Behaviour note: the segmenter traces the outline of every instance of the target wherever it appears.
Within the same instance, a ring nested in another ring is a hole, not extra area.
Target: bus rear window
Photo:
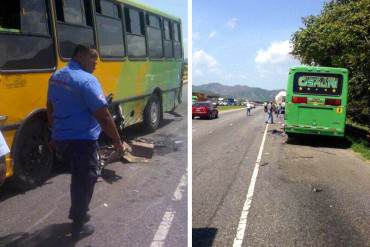
[[[312,73],[297,73],[294,75],[293,88],[293,92],[296,93],[320,95],[341,95],[343,83],[343,79],[342,75],[336,74]]]

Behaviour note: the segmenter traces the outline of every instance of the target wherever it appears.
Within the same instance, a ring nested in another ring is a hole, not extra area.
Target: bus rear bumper
[[[335,136],[344,137],[344,129],[331,128],[327,128],[310,126],[287,125],[286,125],[285,126],[284,128],[286,133],[290,133],[307,134],[319,135],[330,136]]]

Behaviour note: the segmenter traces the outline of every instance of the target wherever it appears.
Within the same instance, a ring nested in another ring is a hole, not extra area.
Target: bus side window
[[[21,0],[5,0],[7,1],[2,1],[2,5],[0,9],[0,32],[2,31],[18,33],[36,34],[49,36],[49,34],[45,4],[42,0],[35,0],[31,1]]]
[[[77,44],[83,44],[91,47],[95,47],[94,35],[94,31],[92,25],[92,8],[90,0],[55,0],[55,5],[57,16],[57,33],[60,53],[61,57],[66,59],[71,58],[74,49]]]
[[[182,58],[182,49],[181,42],[180,27],[179,23],[175,22],[172,22],[173,30],[173,38],[174,56],[176,58]]]
[[[164,33],[163,37],[164,41],[164,56],[167,58],[173,58],[173,51],[172,38],[172,34],[171,30],[170,21],[166,19],[163,19],[163,29]]]
[[[129,7],[125,7],[125,17],[127,44],[127,53],[130,58],[146,58],[146,47],[145,36],[144,23],[143,12],[137,9]]]
[[[148,49],[149,57],[152,58],[162,58],[163,56],[163,50],[162,35],[161,24],[161,20],[158,16],[150,14],[146,14],[147,26],[147,31]]]
[[[0,69],[9,71],[26,70],[53,69],[56,63],[53,45],[53,41],[49,27],[48,9],[47,1],[43,0],[3,0],[0,10]]]
[[[101,58],[122,58],[125,56],[124,39],[123,29],[120,11],[120,6],[112,2],[105,0],[95,0],[96,8],[96,13],[97,33],[99,45],[99,50]]]

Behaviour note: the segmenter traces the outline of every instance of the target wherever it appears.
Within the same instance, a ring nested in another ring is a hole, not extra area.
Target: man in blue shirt
[[[97,141],[102,129],[112,140],[114,147],[118,152],[123,153],[127,144],[122,143],[114,122],[108,110],[106,100],[101,87],[97,79],[92,74],[95,69],[98,54],[96,50],[79,44],[75,49],[71,60],[67,66],[55,72],[51,77],[49,81],[48,96],[47,106],[49,123],[52,128],[52,139],[55,145],[56,150],[71,167],[71,205],[69,218],[73,220],[72,227],[72,237],[76,239],[82,234],[93,234],[94,228],[90,225],[84,225],[91,217],[87,213],[92,196],[97,177],[96,169],[98,164],[97,155]]]

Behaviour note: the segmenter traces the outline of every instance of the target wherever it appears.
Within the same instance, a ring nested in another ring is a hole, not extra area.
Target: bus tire
[[[297,135],[298,134],[294,133],[287,132],[286,134],[288,138],[287,139],[288,142],[294,141],[297,137]]]
[[[161,121],[161,104],[158,95],[154,94],[153,94],[148,101],[148,102],[144,110],[144,114],[143,119],[144,127],[147,131],[152,132],[153,132],[158,128]]]
[[[13,180],[13,186],[19,189],[24,190],[31,189],[44,183],[49,176],[53,165],[54,155],[48,144],[49,144],[51,134],[48,128],[46,118],[40,114],[30,118],[19,128],[13,150],[14,173]]]

